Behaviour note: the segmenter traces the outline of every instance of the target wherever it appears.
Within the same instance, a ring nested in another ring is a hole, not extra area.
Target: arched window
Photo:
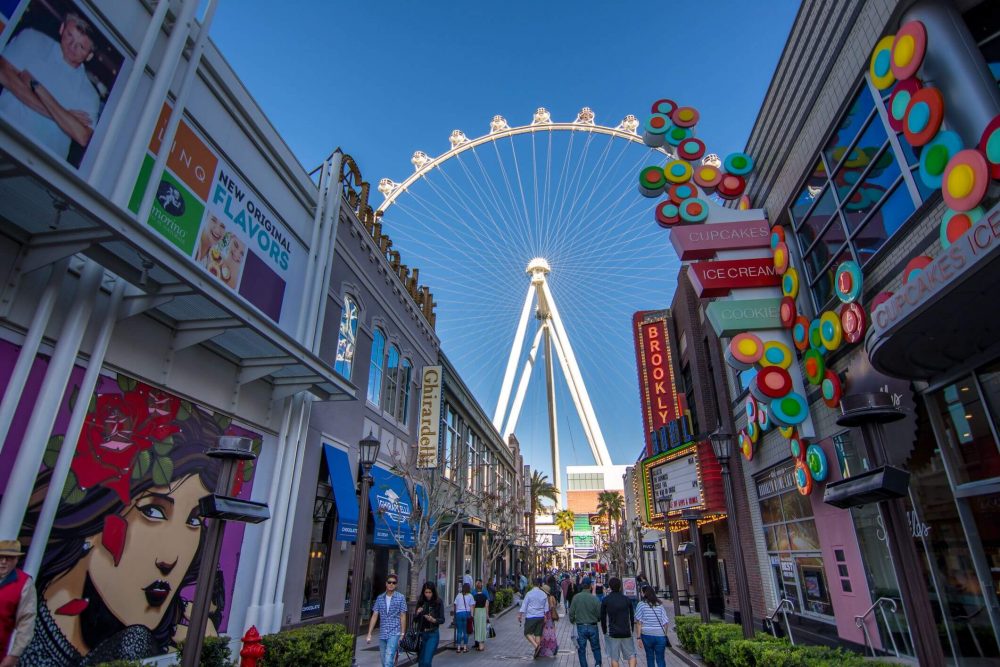
[[[399,349],[394,345],[390,345],[388,355],[385,380],[385,410],[390,414],[394,416],[396,413],[398,402],[398,383],[400,356]]]
[[[355,353],[358,323],[358,306],[350,296],[345,296],[342,315],[340,325],[334,370],[346,379],[350,380],[353,364],[353,358]]]
[[[406,425],[408,421],[410,394],[410,388],[412,376],[412,365],[409,359],[403,358],[399,379],[399,399],[397,407],[396,418],[401,424]]]
[[[374,331],[371,355],[370,360],[370,368],[368,381],[367,396],[368,401],[376,405],[381,406],[381,394],[383,374],[383,364],[385,349],[385,337],[381,330],[376,328]]]

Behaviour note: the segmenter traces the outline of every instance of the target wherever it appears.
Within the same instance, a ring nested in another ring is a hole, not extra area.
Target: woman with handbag
[[[463,583],[462,590],[456,597],[454,601],[454,611],[456,627],[456,652],[460,653],[468,652],[469,636],[474,630],[473,625],[472,610],[475,605],[475,601],[471,593],[471,586],[467,583]]]
[[[541,640],[539,646],[538,657],[554,657],[558,652],[557,634],[555,627],[555,622],[559,620],[558,613],[556,609],[557,603],[554,596],[552,595],[550,586],[546,584],[542,586],[542,590],[546,593],[548,602],[548,611],[546,611]]]
[[[418,667],[430,667],[440,639],[439,626],[445,622],[445,618],[443,601],[439,598],[434,583],[428,581],[422,586],[421,596],[415,611],[415,624],[414,632],[420,631],[418,635],[412,638],[408,632],[403,643],[408,643],[412,639],[417,644],[414,648],[418,654]],[[407,645],[404,649],[410,649]]]
[[[484,651],[486,646],[488,620],[489,612],[490,600],[488,592],[484,590],[482,580],[475,581],[476,590],[473,596],[475,603],[473,619],[474,621],[474,637],[478,651]]]
[[[666,612],[651,586],[647,585],[641,589],[642,600],[638,604],[635,611],[635,630],[645,651],[647,667],[657,667],[665,667],[665,650],[670,644],[667,634],[669,622]]]

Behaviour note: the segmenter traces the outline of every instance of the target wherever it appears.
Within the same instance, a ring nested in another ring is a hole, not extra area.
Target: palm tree
[[[609,526],[609,532],[613,525],[616,533],[620,528],[625,506],[623,495],[616,491],[601,491],[598,496],[598,514],[606,518]]]
[[[535,518],[537,514],[541,514],[546,510],[546,506],[541,502],[544,500],[550,500],[554,504],[557,500],[559,491],[548,479],[546,475],[538,470],[533,470],[530,482],[530,500],[531,504],[530,509],[529,526],[530,544],[532,549],[536,549],[536,529]]]
[[[558,511],[554,516],[555,525],[561,530],[564,536],[564,547],[568,556],[570,548],[572,544],[571,532],[575,525],[575,515],[573,511],[567,509]]]

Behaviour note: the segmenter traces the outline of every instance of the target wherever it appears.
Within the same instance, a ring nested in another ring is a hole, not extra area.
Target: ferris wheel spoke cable
[[[511,209],[509,199],[506,205],[503,203],[499,192],[494,185],[493,180],[486,168],[476,148],[472,148],[471,151],[476,160],[482,175],[481,180],[485,182],[486,188],[494,202],[498,212],[504,217],[511,228],[515,228],[519,227],[519,220],[515,212]],[[520,232],[524,231],[519,229]]]
[[[569,168],[569,164],[573,156],[573,150],[576,136],[576,132],[571,132],[569,139],[567,149],[564,156],[563,163],[560,169],[560,176],[556,182],[551,204],[549,209],[544,212],[547,222],[554,230],[553,235],[554,241],[553,246],[558,238],[558,216],[555,209],[557,200],[564,202],[564,197],[560,198],[560,193],[567,182],[566,174]]]
[[[575,166],[572,174],[569,178],[564,180],[565,186],[563,196],[559,198],[560,203],[558,212],[555,213],[553,217],[556,231],[554,235],[556,239],[560,238],[562,230],[566,229],[568,224],[564,218],[564,210],[571,191],[572,185],[577,179],[581,171],[582,166],[586,161],[586,157],[593,135],[588,135],[579,159],[574,160]]]
[[[500,168],[512,207],[517,209],[516,200],[504,162],[504,160],[500,153],[499,142],[492,142],[497,159],[498,164]],[[526,206],[522,206],[523,218],[519,216],[519,220],[523,220],[529,247],[535,247],[533,236],[533,227]],[[512,151],[518,186],[521,194],[522,205],[524,201],[523,187],[520,180],[520,173],[517,160],[516,151],[513,151],[513,141],[511,141]]]
[[[624,187],[619,187],[615,190],[606,187],[604,188],[598,187],[608,179],[608,174],[612,173],[624,157],[628,146],[627,142],[622,144],[618,155],[610,166],[605,167],[605,158],[595,169],[591,170],[591,178],[581,187],[581,194],[589,190],[589,194],[584,203],[584,212],[590,211],[592,206],[596,208],[601,206],[606,199],[615,191],[621,193],[616,203],[621,201],[628,191]],[[603,191],[604,195],[598,202],[594,203],[593,198],[598,191]],[[611,146],[611,142],[607,142],[605,157]],[[643,163],[644,158],[640,158],[636,165]],[[591,181],[594,177],[600,179],[592,184]]]
[[[560,212],[561,222],[564,227],[571,227],[576,219],[573,214],[579,201],[582,197],[585,184],[593,178],[595,172],[603,168],[604,159],[598,159],[598,164],[594,166],[588,165],[588,158],[590,147],[595,136],[591,132],[587,138],[581,158],[578,162],[574,177],[568,187],[567,200],[571,199],[568,209]],[[602,158],[606,156],[607,152],[611,147],[611,142],[605,142],[605,148],[602,154]]]
[[[606,176],[608,170],[606,163],[612,147],[612,142],[605,142],[605,147],[596,165],[588,170],[587,179],[576,188],[576,195],[566,217],[570,221],[577,219],[574,214],[584,195],[589,189],[590,194],[583,202],[583,214],[589,210],[589,205],[594,195],[597,191],[597,187],[590,187],[596,178],[603,180]],[[624,141],[620,147],[619,158],[624,155],[627,145]],[[614,167],[618,160],[617,160],[610,166]]]
[[[428,182],[430,189],[438,194],[438,200],[443,201],[450,211],[451,215],[445,215],[438,206],[415,193],[414,198],[423,208],[424,216],[413,216],[415,220],[422,220],[428,217],[439,223],[444,223],[450,219],[467,230],[472,237],[480,241],[485,241],[482,231],[471,225],[469,221],[477,218],[476,214],[462,196],[451,186],[456,196],[452,197],[445,196],[437,186]],[[424,223],[419,223],[423,227],[436,234],[440,237],[440,233],[434,230],[450,228],[447,224],[428,225]],[[455,209],[454,203],[459,205],[465,210],[465,216]]]

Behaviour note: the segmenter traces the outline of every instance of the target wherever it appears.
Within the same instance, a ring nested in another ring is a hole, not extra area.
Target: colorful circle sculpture
[[[726,360],[729,365],[739,370],[745,370],[750,368],[761,359],[764,349],[764,344],[757,335],[747,332],[739,334],[732,338],[726,352]]]
[[[934,259],[928,256],[920,255],[911,259],[904,268],[903,273],[903,283],[904,285],[918,276]],[[873,309],[877,304],[873,304]]]
[[[754,452],[753,448],[753,444],[745,431],[741,431],[738,436],[738,446],[742,454],[747,461],[752,460]]]
[[[745,406],[745,412],[748,422],[756,422],[758,411],[758,402],[751,396],[746,399]]]
[[[816,350],[821,354],[825,354],[825,348],[822,343],[822,337],[820,327],[820,322],[819,318],[814,318],[809,325],[809,344],[810,348]]]
[[[653,147],[661,147],[664,143],[666,134],[672,126],[669,117],[663,114],[653,113],[645,122],[643,126],[643,140],[646,145]]]
[[[745,429],[748,436],[753,444],[757,444],[760,438],[761,432],[760,428],[757,422],[753,421],[748,423]]]
[[[797,270],[789,266],[782,276],[782,295],[793,299],[797,298],[799,287],[799,278]]]
[[[977,207],[967,212],[947,211],[943,217],[940,227],[940,241],[943,248],[947,248],[957,241],[973,226],[984,216],[985,212],[982,207]]]
[[[857,343],[863,339],[867,328],[867,318],[864,310],[858,302],[854,302],[842,305],[840,315],[841,326],[845,340],[851,344]]]
[[[894,294],[892,291],[885,291],[879,293],[873,298],[869,308],[871,313],[874,313],[880,305],[888,301]],[[905,283],[905,276],[904,278],[904,285]]]
[[[920,21],[914,20],[908,22],[901,27],[895,36],[892,47],[891,70],[894,77],[898,80],[908,79],[917,73],[922,63],[926,51],[927,41],[926,29]]]
[[[761,429],[761,433],[765,432],[771,428],[771,424],[769,416],[769,410],[767,404],[758,404],[757,421]]]
[[[795,347],[801,352],[809,348],[809,322],[804,316],[800,315],[796,319],[795,323],[792,328],[792,336]]]
[[[784,344],[778,341],[769,341],[764,343],[764,349],[762,357],[759,363],[764,367],[777,366],[784,369],[788,369],[791,365],[794,359],[794,355],[790,349]]]
[[[776,225],[771,228],[770,241],[770,247],[773,251],[779,243],[785,243],[785,235],[784,226]]]
[[[800,494],[806,496],[811,494],[813,487],[813,479],[809,469],[805,462],[801,460],[796,460],[794,475],[797,488]]]
[[[665,98],[656,101],[652,104],[651,111],[655,114],[661,114],[669,117],[677,107],[677,103],[672,100]]]
[[[825,404],[831,408],[837,408],[841,399],[843,390],[842,383],[838,375],[830,369],[827,369],[821,385],[821,393]]]
[[[893,34],[882,38],[876,45],[872,53],[869,70],[870,78],[877,89],[884,90],[891,86],[895,81],[895,77],[892,72],[892,48],[895,37]]]
[[[666,182],[662,169],[658,167],[646,167],[640,172],[639,181],[639,187],[640,193],[647,197],[652,198],[660,196],[663,193]]]
[[[836,313],[832,311],[824,311],[820,317],[820,332],[822,344],[827,350],[832,352],[838,349],[843,341],[843,333],[840,319]]]
[[[813,479],[817,482],[823,482],[828,477],[829,468],[827,458],[823,449],[818,444],[810,444],[806,449],[806,453],[805,460]]]
[[[789,252],[786,244],[782,242],[777,244],[777,247],[773,251],[773,261],[776,272],[780,275],[783,275],[787,270],[789,266]]]
[[[802,423],[808,415],[808,405],[804,397],[796,392],[792,391],[782,398],[772,401],[769,405],[771,419],[777,424],[787,426],[796,426]]]
[[[723,175],[721,171],[712,165],[698,165],[694,171],[694,180],[697,185],[709,192],[714,191],[721,181]]]
[[[806,449],[807,445],[793,429],[793,435],[788,438],[790,453],[793,459],[805,461]]]
[[[1000,179],[1000,115],[996,115],[986,126],[977,147],[983,153],[989,166],[991,178],[996,179]]]
[[[701,140],[692,137],[682,142],[677,148],[678,156],[684,160],[693,161],[700,159],[704,154],[706,149],[705,145]]]
[[[655,209],[655,216],[657,224],[664,228],[669,228],[680,223],[680,215],[678,207],[672,201],[666,200],[659,203]]]
[[[901,81],[897,83],[887,104],[888,118],[889,123],[893,130],[897,132],[903,132],[906,110],[914,94],[922,88],[921,84],[918,79],[912,78],[905,81]]]
[[[707,218],[709,210],[707,203],[699,198],[691,198],[682,202],[679,207],[680,215],[682,220],[689,223],[696,223],[704,221]]]
[[[782,437],[789,439],[796,435],[796,429],[792,426],[779,426],[779,432]]]
[[[699,112],[694,107],[677,107],[674,111],[671,117],[675,125],[684,128],[689,128],[695,126],[699,120],[700,116]]]
[[[789,329],[793,327],[798,314],[795,299],[789,296],[783,296],[779,305],[779,314],[780,322],[783,328]]]
[[[849,260],[840,264],[837,269],[835,276],[835,292],[842,303],[850,303],[856,301],[860,296],[863,286],[863,275],[861,267],[854,260]]]
[[[680,127],[675,124],[666,132],[665,137],[666,142],[673,146],[679,146],[684,142],[692,137],[692,132],[689,128]]]
[[[751,207],[751,202],[749,197],[745,194],[741,196],[737,206],[737,210],[749,210]]]
[[[760,401],[767,402],[789,395],[793,387],[791,377],[787,370],[779,366],[768,366],[760,370],[750,383],[750,393]]]
[[[722,176],[721,180],[717,186],[717,190],[720,197],[731,200],[737,198],[742,195],[746,185],[745,179],[741,176],[727,173]]]
[[[668,163],[662,170],[667,181],[675,184],[684,183],[690,180],[693,172],[691,164],[682,160],[675,160]]]
[[[937,133],[940,128],[944,115],[944,102],[942,94],[937,88],[923,87],[913,95],[907,108],[903,123],[903,130],[907,140],[914,146],[922,146],[928,143]]]
[[[942,190],[945,202],[952,209],[958,211],[968,211],[974,208],[982,201],[989,183],[989,169],[984,156],[978,150],[967,149],[960,151],[953,156],[946,166],[942,180]]]
[[[803,363],[806,377],[810,384],[815,385],[819,385],[825,376],[826,368],[824,358],[818,349],[808,349],[803,356]]]
[[[934,189],[941,189],[944,172],[951,158],[963,149],[963,143],[957,132],[946,130],[938,133],[921,151],[919,166],[919,175],[922,182],[928,187]]]
[[[723,163],[723,167],[727,173],[739,176],[745,176],[753,170],[754,162],[750,156],[741,152],[736,152],[727,156]]]
[[[689,183],[682,183],[672,185],[668,188],[667,193],[672,202],[679,205],[684,201],[698,195],[698,193],[695,187]]]

